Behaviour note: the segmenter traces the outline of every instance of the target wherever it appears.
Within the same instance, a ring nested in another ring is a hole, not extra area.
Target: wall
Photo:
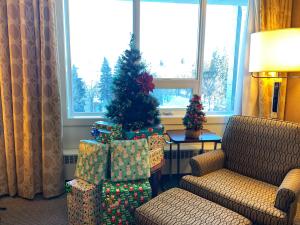
[[[294,122],[300,123],[300,103],[299,105],[300,99],[300,78],[290,78],[288,79],[287,90],[286,104],[285,115],[285,120],[289,121]],[[294,0],[293,2],[292,23],[292,27],[300,27],[300,0]]]

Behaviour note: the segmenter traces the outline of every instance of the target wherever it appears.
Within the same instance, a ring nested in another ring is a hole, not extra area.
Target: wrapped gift
[[[146,178],[146,180],[142,180],[129,182],[124,182],[116,183],[108,181],[103,183],[102,196],[101,202],[102,210],[102,224],[108,225],[113,224],[134,224],[134,213],[135,209],[144,203],[150,200],[151,196],[151,187],[149,182]]]
[[[80,141],[78,158],[75,171],[75,177],[80,178],[91,183],[95,184],[99,184],[102,180],[106,179],[107,170],[107,166],[109,146],[108,144],[103,144],[93,140],[82,140]]]
[[[164,159],[163,149],[161,148],[157,148],[149,152],[149,157],[150,169],[155,168],[156,166],[161,164]]]
[[[112,140],[115,140],[122,139],[122,125],[120,124],[116,124],[111,122],[103,121],[97,121],[96,123],[95,121],[94,127],[103,132],[104,131],[109,131],[111,136]]]
[[[148,139],[149,151],[155,150],[158,149],[164,149],[165,141],[164,136],[162,135],[151,135],[153,136],[149,136]]]
[[[153,135],[162,135],[164,131],[164,127],[162,125],[158,125],[158,126],[146,128],[144,129],[133,131],[123,131],[123,135],[124,139],[130,140],[134,140],[139,139],[146,138]]]
[[[101,224],[101,193],[102,189],[100,185],[91,184],[83,180],[79,179],[75,179],[66,183],[67,198],[68,218],[69,225],[92,225]]]
[[[111,181],[125,181],[132,180],[145,179],[150,177],[150,172],[149,157],[148,144],[146,139],[141,139],[137,140],[120,140],[112,141],[111,146]]]
[[[120,124],[116,124],[111,122],[103,121],[98,121],[96,122],[95,122],[93,127],[91,131],[92,136],[96,139],[96,141],[103,143],[109,143],[113,140],[117,140],[122,139],[122,127]]]

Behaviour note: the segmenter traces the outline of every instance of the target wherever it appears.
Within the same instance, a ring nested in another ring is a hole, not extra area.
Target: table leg
[[[181,174],[180,173],[180,144],[177,144],[177,175]]]
[[[217,148],[217,144],[219,143],[215,142],[214,143],[214,150],[218,149]]]
[[[199,152],[199,154],[203,154],[204,152],[204,142],[201,142],[201,148]]]
[[[169,178],[171,181],[172,177],[172,143],[170,143],[169,158]]]

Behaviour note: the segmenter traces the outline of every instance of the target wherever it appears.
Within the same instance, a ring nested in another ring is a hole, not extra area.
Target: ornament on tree
[[[159,104],[156,98],[149,94],[154,89],[153,78],[147,71],[146,67],[141,58],[140,52],[136,47],[134,36],[132,36],[130,43],[130,49],[126,50],[119,58],[116,68],[116,71],[113,82],[113,92],[114,98],[107,107],[107,111],[106,116],[114,122],[114,123],[121,124],[125,130],[130,131],[150,127],[154,127],[160,123],[159,112],[158,108]]]
[[[149,73],[145,72],[141,74],[140,74],[138,78],[136,80],[141,89],[141,91],[145,94],[149,94],[149,92],[153,92],[153,91],[155,87],[155,85],[153,83],[153,75],[152,77]]]
[[[183,119],[183,124],[185,125],[186,129],[186,136],[189,138],[198,138],[200,133],[201,133],[201,129],[203,129],[203,123],[207,121],[206,120],[205,114],[202,110],[204,109],[202,103],[201,104],[201,99],[199,95],[193,95],[193,97],[190,101],[190,104],[188,105],[186,113]]]

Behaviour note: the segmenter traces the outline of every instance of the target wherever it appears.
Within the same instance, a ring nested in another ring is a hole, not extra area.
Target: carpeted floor
[[[67,214],[66,199],[66,195],[59,196],[60,197],[48,200],[43,199],[41,196],[37,196],[35,200],[27,200],[20,198],[2,197],[0,200],[0,207],[5,207],[8,209],[5,211],[0,211],[0,224],[3,225],[67,225]],[[300,205],[299,203],[296,219],[294,225],[300,225]]]

